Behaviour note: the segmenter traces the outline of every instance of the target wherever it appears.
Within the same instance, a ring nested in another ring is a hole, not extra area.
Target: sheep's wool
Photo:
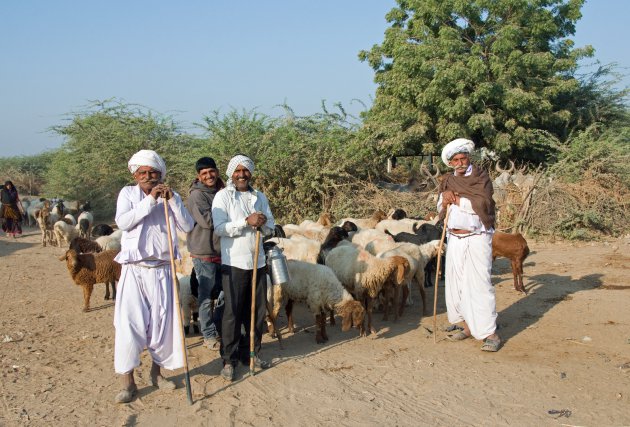
[[[442,150],[441,155],[442,160],[445,165],[449,166],[449,160],[454,156],[459,153],[466,153],[470,155],[474,150],[475,146],[473,141],[463,138],[458,138],[446,144]]]
[[[136,172],[140,166],[148,166],[153,168],[161,172],[161,178],[164,179],[166,174],[166,167],[165,162],[155,151],[151,150],[140,150],[132,156],[128,163],[128,168],[132,174]]]

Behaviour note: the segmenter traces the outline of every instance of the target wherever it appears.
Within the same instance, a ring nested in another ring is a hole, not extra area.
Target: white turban
[[[229,162],[226,172],[229,181],[231,181],[232,175],[238,166],[241,165],[248,169],[252,175],[254,172],[254,162],[248,157],[244,155],[237,155],[232,158]]]
[[[475,147],[474,142],[468,139],[463,138],[459,138],[450,142],[443,147],[441,154],[441,159],[445,165],[450,166],[449,162],[451,158],[460,153],[465,153],[469,155],[473,153]]]
[[[161,172],[161,178],[164,179],[166,174],[166,166],[164,161],[155,151],[151,150],[140,150],[132,156],[128,163],[128,168],[132,174],[136,172],[139,167],[144,166],[148,166],[153,168]]]

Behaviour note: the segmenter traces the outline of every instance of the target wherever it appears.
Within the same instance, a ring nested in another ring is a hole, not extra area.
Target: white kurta
[[[115,337],[114,368],[116,373],[125,374],[140,365],[140,353],[147,348],[154,362],[167,369],[176,369],[182,367],[184,358],[181,343],[181,331],[176,322],[179,311],[175,306],[174,301],[163,199],[156,200],[144,194],[138,186],[123,188],[118,197],[116,221],[123,234],[121,241],[122,248],[116,259],[122,266],[121,277],[118,284],[114,317]],[[184,206],[179,195],[175,194],[169,202],[169,213],[171,233],[174,237],[176,228],[186,233],[192,229],[194,221]],[[175,257],[180,257],[175,244]]]
[[[491,283],[492,251],[492,243],[493,229],[487,230],[474,210],[469,199],[460,196],[459,206],[451,204],[448,221],[447,229],[458,229],[469,230],[473,233],[469,235],[463,235],[448,233],[445,269],[445,290],[448,319],[450,323],[466,322],[474,338],[481,340],[495,333],[497,316],[495,290]],[[437,207],[440,212],[442,208],[442,194],[440,194]],[[472,171],[472,164],[467,170],[465,175],[470,175]]]
[[[245,270],[250,270],[254,269],[253,256],[255,252],[255,229],[248,225],[246,219],[252,212],[262,212],[267,218],[266,224],[261,227],[262,235],[271,235],[275,226],[275,221],[270,209],[268,200],[264,194],[256,190],[245,192],[237,191],[232,184],[228,184],[225,188],[216,193],[212,206],[212,215],[215,233],[221,238],[221,260],[222,264]],[[259,256],[257,262],[257,269],[265,266],[265,255],[261,240],[259,244]]]

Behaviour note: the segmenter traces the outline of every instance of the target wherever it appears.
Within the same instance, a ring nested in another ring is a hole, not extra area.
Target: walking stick
[[[251,376],[255,375],[255,335],[256,295],[257,273],[257,262],[259,253],[260,235],[261,233],[259,228],[256,228],[255,249],[253,261],[252,289],[251,300],[251,310],[250,333],[250,363],[249,370]]]
[[[169,249],[173,291],[174,297],[174,303],[177,310],[177,322],[182,338],[181,342],[184,362],[185,378],[185,382],[188,402],[191,406],[193,403],[189,372],[186,352],[185,335],[183,329],[183,324],[182,320],[178,286],[174,257],[173,242],[170,225],[168,209],[168,199],[163,198]]]
[[[437,308],[438,288],[438,283],[440,268],[442,251],[447,227],[448,217],[450,212],[449,207],[451,206],[447,204],[445,218],[443,224],[443,229],[438,249],[437,258],[436,276],[435,279],[434,296],[433,317],[434,343],[438,342],[437,341],[437,323],[436,312]]]

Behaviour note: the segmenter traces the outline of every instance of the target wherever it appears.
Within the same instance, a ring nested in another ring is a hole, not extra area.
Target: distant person
[[[118,228],[123,231],[121,242],[121,251],[114,259],[122,265],[121,277],[118,284],[114,316],[115,336],[114,364],[116,373],[122,375],[122,389],[115,398],[116,403],[129,403],[137,392],[133,370],[140,365],[140,354],[146,347],[152,359],[150,375],[152,385],[162,389],[172,390],[176,385],[162,376],[161,367],[171,370],[183,367],[184,363],[181,328],[176,327],[180,309],[174,303],[167,228],[164,207],[164,203],[168,203],[171,235],[176,237],[176,230],[188,233],[193,229],[194,221],[186,209],[180,196],[163,183],[166,172],[165,162],[154,150],[141,150],[132,156],[128,163],[128,167],[137,185],[124,187],[119,193],[115,218]],[[180,259],[178,248],[174,245],[174,258]]]
[[[255,301],[256,305],[254,347],[256,356],[254,362],[256,367],[266,369],[271,366],[270,362],[259,357],[266,314],[266,267],[264,249],[260,238],[258,258],[254,261],[256,228],[260,229],[264,235],[270,235],[274,230],[275,223],[266,196],[261,192],[251,187],[250,183],[254,169],[254,162],[245,155],[237,155],[230,160],[226,171],[229,178],[226,187],[218,192],[213,200],[212,213],[215,233],[221,238],[222,281],[225,301],[222,322],[222,348],[223,368],[220,375],[231,382],[234,378],[234,369],[239,360],[245,365],[249,365],[250,359],[249,354],[251,311],[251,302],[253,271],[257,268],[257,275]],[[243,326],[246,334],[240,333]]]
[[[221,254],[220,237],[215,234],[212,216],[212,202],[217,192],[226,186],[219,176],[219,171],[214,160],[210,157],[201,157],[195,164],[197,175],[190,188],[186,205],[195,222],[194,228],[187,234],[187,247],[191,255],[196,276],[199,284],[198,293],[198,304],[200,327],[205,346],[212,350],[220,351],[220,328],[222,309],[212,310],[212,299],[216,299],[221,289]]]
[[[18,235],[22,234],[21,222],[23,217],[23,211],[17,190],[11,181],[9,180],[5,182],[0,194],[1,207],[0,210],[0,218],[2,218],[2,229],[7,235],[7,237],[12,236],[14,239]]]
[[[449,337],[453,340],[462,340],[472,336],[476,339],[483,340],[482,350],[497,352],[502,342],[496,331],[496,305],[495,290],[491,282],[492,252],[492,240],[495,222],[495,204],[493,198],[493,186],[486,171],[472,164],[470,157],[474,150],[474,143],[468,139],[460,138],[450,142],[443,148],[441,156],[444,163],[455,171],[451,174],[447,174],[441,183],[438,204],[441,219],[445,218],[446,210],[450,209],[448,223],[444,225],[448,231],[448,248],[446,253],[445,276],[445,291],[448,319],[451,324],[463,322],[463,330]]]

